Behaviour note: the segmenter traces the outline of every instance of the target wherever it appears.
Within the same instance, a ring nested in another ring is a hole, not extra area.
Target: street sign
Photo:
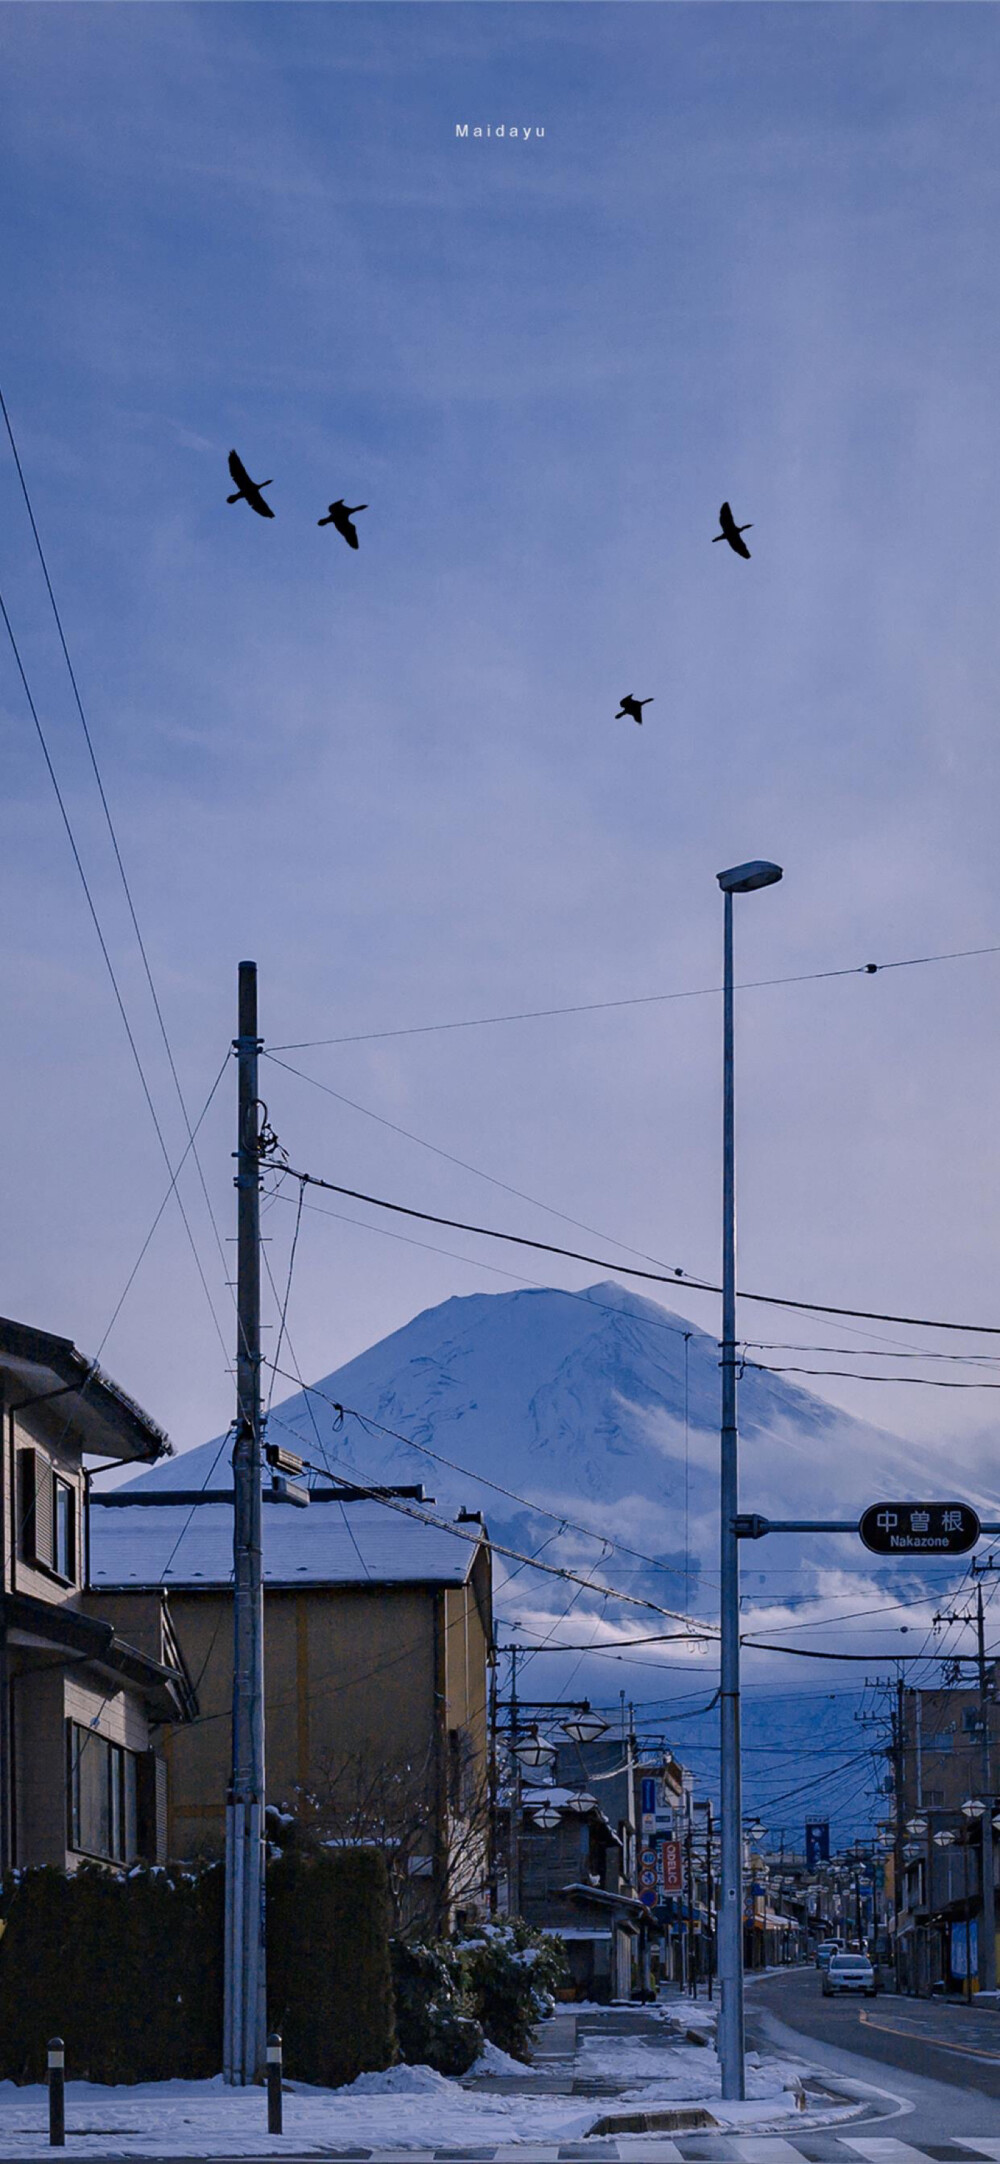
[[[962,1554],[971,1549],[981,1536],[980,1521],[975,1511],[965,1503],[893,1501],[875,1503],[865,1510],[859,1521],[858,1534],[869,1551],[882,1555],[903,1554]]]
[[[660,1845],[660,1862],[662,1891],[665,1895],[678,1894],[683,1891],[683,1864],[681,1842],[674,1840],[664,1840]]]
[[[829,1821],[806,1822],[805,1833],[807,1867],[810,1871],[815,1870],[820,1863],[828,1861],[830,1856],[830,1842]]]

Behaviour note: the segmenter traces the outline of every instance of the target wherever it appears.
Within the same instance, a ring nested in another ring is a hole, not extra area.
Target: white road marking
[[[843,2145],[875,2164],[929,2164],[926,2152],[896,2138],[888,2137],[875,2137],[867,2138],[842,2136],[838,2137]]]
[[[781,2137],[757,2137],[743,2136],[730,2143],[737,2157],[744,2160],[744,2164],[802,2164],[802,2152],[790,2141]]]

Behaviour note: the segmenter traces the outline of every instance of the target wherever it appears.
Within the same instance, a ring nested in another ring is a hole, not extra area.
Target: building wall
[[[486,1636],[473,1589],[381,1585],[268,1590],[265,1595],[265,1741],[268,1802],[294,1808],[299,1790],[322,1793],[339,1780],[341,1795],[395,1768],[411,1767],[426,1796],[429,1859],[440,1844],[485,1774],[487,1741]],[[164,1732],[168,1777],[168,1847],[173,1859],[220,1852],[223,1844],[225,1799],[229,1776],[233,1629],[231,1592],[173,1589],[169,1600],[172,1622],[198,1695],[200,1713],[192,1724]],[[450,1741],[467,1735],[475,1773],[462,1782],[460,1769],[467,1752]],[[122,1629],[128,1629],[129,1594],[114,1595]]]
[[[980,1709],[978,1689],[948,1688],[936,1691],[908,1689],[904,1694],[903,1742],[904,1815],[911,1815],[921,1808],[958,1809],[965,1798],[981,1793],[983,1786],[982,1740],[977,1726]],[[992,1704],[988,1708],[992,1790],[1000,1781],[1000,1705]]]

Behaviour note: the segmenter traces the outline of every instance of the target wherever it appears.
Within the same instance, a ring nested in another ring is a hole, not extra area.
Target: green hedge
[[[332,2087],[353,2080],[359,2072],[387,2068],[397,2056],[390,1951],[390,1898],[384,1856],[375,1849],[324,1850],[308,1856],[291,1848],[268,1868],[268,1996],[270,2025],[282,2032],[284,2068],[290,2077]]]
[[[57,2033],[65,2040],[67,2076],[105,2083],[208,2078],[218,2073],[222,2059],[223,1943],[223,1870],[218,1864],[192,1875],[145,1869],[125,1877],[88,1865],[70,1877],[48,1868],[27,1871],[11,1881],[0,1898],[5,1931],[0,1940],[0,2080],[43,2081],[47,2039]],[[372,1851],[344,1850],[306,1858],[284,1856],[268,1869],[268,1937],[269,2025],[282,2029],[288,2074],[318,2084],[336,2084],[391,2063],[396,2054],[389,1944],[389,1905],[384,1860]]]
[[[110,2083],[208,2077],[220,2070],[222,2040],[222,1870],[217,1867],[189,1877],[151,1869],[125,1878],[95,1866],[84,1866],[72,1877],[48,1868],[29,1870],[6,1887],[0,1905],[7,1928],[0,1942],[0,2077],[20,2082],[44,2080],[46,2042],[54,2033],[64,2037],[68,2076]]]

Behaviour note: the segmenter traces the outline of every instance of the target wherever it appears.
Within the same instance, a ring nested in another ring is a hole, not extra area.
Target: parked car
[[[822,1995],[832,1995],[843,1992],[852,1992],[872,1996],[876,1995],[878,1984],[876,1972],[867,1956],[859,1953],[839,1952],[831,1956],[823,1976]]]
[[[827,1939],[819,1943],[816,1950],[815,1966],[821,1970],[826,1970],[832,1955],[844,1952],[843,1941],[839,1939]]]

